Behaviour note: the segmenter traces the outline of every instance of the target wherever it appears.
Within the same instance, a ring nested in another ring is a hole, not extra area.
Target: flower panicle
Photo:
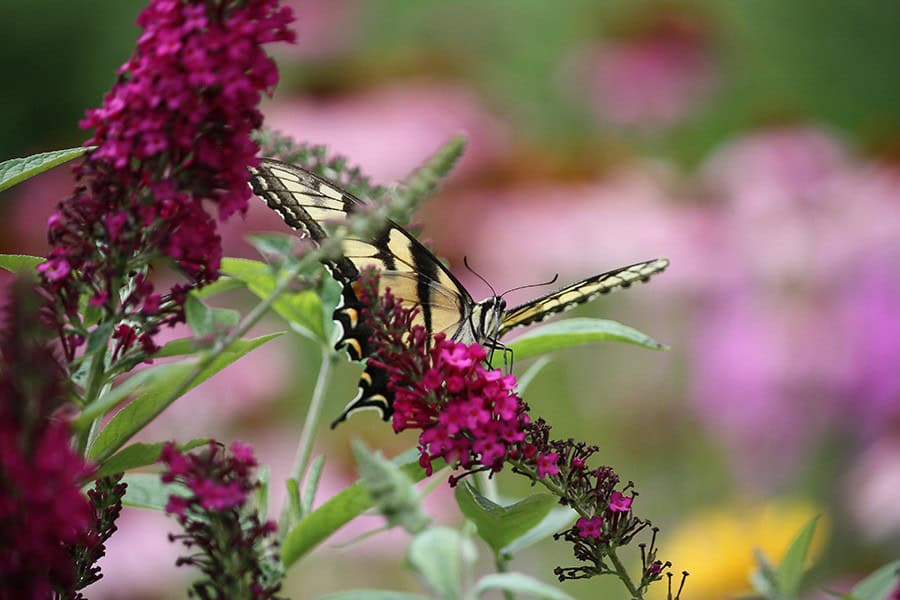
[[[250,195],[247,166],[257,164],[258,147],[249,136],[262,125],[262,117],[257,107],[262,93],[270,93],[279,77],[274,62],[261,47],[273,41],[293,41],[294,33],[286,27],[294,19],[289,8],[274,0],[233,3],[220,0],[152,0],[137,19],[143,31],[133,56],[120,68],[120,77],[99,108],[88,110],[80,126],[94,131],[87,144],[94,147],[76,169],[79,185],[48,220],[48,238],[52,248],[46,260],[38,269],[55,312],[67,358],[71,360],[90,332],[79,316],[81,297],[117,326],[113,336],[117,357],[137,345],[146,356],[158,349],[154,339],[160,328],[184,321],[183,304],[189,289],[217,280],[222,250],[215,222],[245,211]],[[166,292],[157,291],[147,275],[159,259],[169,260],[187,279]],[[208,214],[203,204],[216,206],[216,217]]]
[[[559,440],[551,438],[551,427],[542,418],[532,419],[528,405],[517,395],[515,377],[484,366],[488,354],[481,345],[458,343],[439,333],[430,337],[424,327],[415,323],[416,311],[386,289],[380,290],[378,272],[365,269],[355,286],[362,307],[361,314],[372,333],[369,342],[373,352],[368,363],[386,371],[389,391],[394,395],[392,421],[394,430],[419,429],[419,463],[430,476],[434,460],[443,459],[458,472],[450,477],[451,486],[475,472],[497,473],[507,466],[558,495],[560,503],[574,508],[580,515],[574,525],[554,537],[570,542],[580,566],[555,569],[560,580],[586,578],[608,573],[622,574],[609,558],[618,548],[630,542],[651,524],[633,515],[632,506],[637,494],[631,481],[622,486],[618,474],[610,467],[591,468],[588,463],[600,448],[571,439]],[[645,560],[639,586],[642,590],[661,578],[670,565],[656,559],[655,530],[650,548],[644,548]]]
[[[175,516],[183,530],[183,534],[169,534],[170,541],[179,541],[190,553],[177,559],[176,566],[195,566],[205,577],[193,584],[192,593],[201,598],[221,598],[236,597],[266,600],[279,598],[281,568],[273,536],[277,528],[273,521],[261,521],[257,513],[247,507],[249,495],[260,485],[253,472],[257,464],[251,446],[234,441],[226,452],[221,444],[211,441],[204,451],[187,454],[180,452],[174,443],[166,444],[159,459],[168,467],[161,476],[164,483],[180,483],[187,491],[186,495],[171,495],[166,506],[166,512]]]

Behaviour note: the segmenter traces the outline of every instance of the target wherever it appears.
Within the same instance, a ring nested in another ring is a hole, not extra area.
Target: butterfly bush
[[[516,377],[483,366],[488,354],[481,345],[456,342],[439,333],[431,337],[423,326],[413,323],[418,310],[409,308],[388,289],[379,297],[378,272],[365,269],[355,288],[362,306],[362,317],[372,332],[369,342],[374,351],[366,364],[386,371],[389,390],[394,396],[391,418],[394,431],[420,430],[418,441],[419,463],[430,476],[435,460],[442,459],[459,473],[450,476],[451,486],[475,472],[497,473],[506,467],[555,493],[561,504],[571,507],[580,515],[573,527],[555,536],[571,543],[579,566],[554,570],[560,581],[613,573],[623,578],[623,568],[614,553],[651,524],[633,515],[632,506],[636,493],[631,482],[618,490],[620,479],[611,467],[590,468],[587,463],[599,447],[572,440],[551,440],[550,427],[543,419],[531,419],[529,408],[516,393]],[[655,530],[650,545],[641,544],[642,570],[639,582],[625,584],[633,591],[641,591],[660,578],[671,563],[656,559]]]
[[[219,0],[152,0],[137,19],[143,31],[134,54],[119,70],[119,80],[105,98],[102,106],[88,111],[80,126],[95,131],[86,144],[91,147],[76,171],[78,187],[48,219],[48,235],[52,250],[40,268],[69,360],[88,334],[78,314],[80,296],[114,323],[115,356],[120,356],[138,343],[146,355],[158,349],[154,337],[161,327],[182,321],[186,291],[217,279],[222,249],[215,222],[245,211],[249,194],[247,165],[256,165],[258,147],[249,137],[263,119],[257,107],[262,92],[271,92],[279,78],[274,62],[262,51],[262,44],[295,39],[287,26],[293,19],[291,9],[273,0],[258,0],[236,3]],[[149,278],[149,266],[158,259],[167,259],[187,280],[161,292]],[[216,207],[216,218],[206,212],[206,204]]]
[[[171,495],[165,510],[176,518],[184,530],[183,534],[169,536],[171,541],[180,541],[192,554],[178,558],[177,564],[195,566],[206,577],[194,583],[191,591],[199,598],[239,598],[274,599],[280,587],[275,544],[269,540],[277,529],[273,521],[261,521],[255,512],[244,510],[249,496],[260,484],[252,475],[257,463],[250,446],[239,442],[232,443],[228,452],[217,442],[211,440],[204,452],[186,454],[179,451],[174,443],[167,444],[162,451],[161,460],[168,468],[162,475],[163,482],[181,484],[187,491],[186,495]]]
[[[3,315],[0,338],[0,556],[0,598],[47,598],[53,591],[73,593],[77,582],[75,563],[71,555],[73,546],[89,543],[88,527],[91,523],[92,512],[88,499],[81,494],[80,485],[92,472],[90,465],[69,446],[70,432],[68,424],[57,413],[66,398],[63,373],[51,349],[40,338],[37,314],[38,300],[21,281],[13,291],[13,298]]]

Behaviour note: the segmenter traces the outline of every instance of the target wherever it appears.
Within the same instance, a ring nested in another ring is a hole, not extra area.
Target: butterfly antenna
[[[560,274],[556,273],[553,278],[545,282],[524,285],[516,287],[509,289],[499,296],[502,297],[509,293],[520,290],[525,289],[544,286],[551,285],[557,281]]]
[[[497,296],[496,291],[488,281],[476,271],[472,268],[470,266],[468,262],[467,256],[464,256],[464,264],[467,269],[484,283],[490,289],[493,296]]]

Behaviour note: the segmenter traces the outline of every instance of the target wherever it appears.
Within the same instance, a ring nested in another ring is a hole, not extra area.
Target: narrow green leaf
[[[292,244],[296,236],[281,234],[250,234],[246,238],[252,246],[265,258],[275,256],[288,258],[292,256]]]
[[[300,516],[305,515],[311,512],[325,460],[325,455],[318,455],[312,462],[306,475],[300,507]]]
[[[543,582],[531,576],[519,573],[497,573],[483,576],[477,582],[474,588],[474,593],[480,597],[486,592],[493,590],[506,591],[515,594],[526,594],[544,600],[574,600],[571,596],[554,586]]]
[[[8,254],[0,254],[0,268],[16,274],[35,272],[36,267],[46,260],[42,257],[38,257],[26,255]]]
[[[191,330],[196,337],[201,337],[209,335],[213,332],[213,322],[212,309],[198,299],[193,294],[189,294],[184,304],[185,316],[186,321]]]
[[[11,187],[38,174],[82,155],[93,147],[79,147],[36,154],[28,157],[10,159],[0,163],[0,191]]]
[[[153,355],[153,359],[173,357],[174,356],[181,356],[195,353],[199,350],[194,337],[186,337],[176,339],[166,343]]]
[[[247,286],[241,280],[223,276],[217,280],[191,292],[195,296],[199,299],[203,299],[207,298],[236,289],[242,289]]]
[[[168,364],[145,369],[134,374],[89,405],[85,407],[79,415],[70,422],[74,430],[79,431],[91,425],[92,421],[100,417],[123,401],[127,397],[136,392],[154,378],[169,376],[170,371],[166,370]]]
[[[546,516],[535,526],[522,535],[516,538],[503,547],[501,551],[503,555],[512,556],[523,549],[550,537],[554,534],[568,528],[577,517],[577,513],[572,508],[556,506],[550,510]]]
[[[541,326],[530,331],[517,338],[508,344],[518,360],[548,353],[560,349],[578,345],[596,342],[614,341],[631,343],[653,350],[665,350],[669,348],[637,330],[615,321],[589,318],[572,318]]]
[[[186,490],[181,484],[166,484],[162,482],[159,473],[130,473],[124,475],[123,480],[127,485],[123,503],[127,506],[150,509],[163,512],[170,496],[175,495],[185,495]]]
[[[181,362],[164,365],[158,368],[166,375],[150,378],[143,387],[141,395],[116,414],[98,435],[88,453],[88,457],[93,460],[103,460],[124,445],[132,436],[143,428],[177,398],[171,396],[194,371],[195,367],[192,363]],[[282,334],[275,333],[249,340],[237,340],[222,352],[198,375],[182,393],[185,393],[262,344]]]
[[[354,455],[365,487],[376,508],[385,518],[389,527],[401,526],[414,535],[428,525],[429,519],[421,509],[419,495],[414,486],[412,481],[403,471],[401,467],[383,457],[380,452],[374,452],[367,448],[362,442],[357,440],[353,444]]]
[[[331,321],[330,315],[327,324],[323,319],[322,303],[316,292],[307,290],[299,293],[282,293],[272,305],[273,309],[299,333],[314,340],[327,343],[330,338]],[[261,298],[266,298],[274,291],[276,283],[276,276],[271,267],[258,261],[231,258],[222,260],[221,271],[227,275],[244,282],[250,291]]]
[[[900,560],[896,560],[881,567],[856,584],[850,592],[851,597],[861,600],[888,600],[890,595],[897,586],[898,576],[900,576]]]
[[[464,546],[467,542],[457,530],[439,526],[428,528],[415,536],[410,546],[407,556],[408,561],[437,595],[446,600],[457,600],[462,597],[461,583]]]
[[[475,524],[479,535],[497,554],[506,546],[522,536],[541,522],[558,502],[556,498],[549,494],[534,494],[510,506],[500,506],[478,493],[469,483],[464,481],[456,487],[455,495],[461,510],[466,517]]]
[[[806,568],[808,552],[810,547],[819,517],[817,515],[805,524],[789,547],[782,561],[777,567],[775,575],[779,592],[790,599],[797,596],[801,581]]]
[[[344,525],[373,506],[373,502],[361,481],[357,481],[332,497],[315,510],[304,516],[287,534],[282,542],[281,555],[285,567],[289,567],[311,550],[334,533]],[[425,478],[425,471],[418,465],[418,453],[413,450],[404,453],[393,459],[414,482]]]
[[[371,590],[361,589],[337,593],[319,597],[318,600],[430,600],[427,596],[420,595],[388,590]]]
[[[159,459],[160,453],[167,442],[160,442],[156,443],[135,443],[125,447],[105,461],[101,463],[94,477],[99,478],[116,473],[156,463]],[[186,451],[208,443],[208,438],[197,438],[179,446],[179,450]]]

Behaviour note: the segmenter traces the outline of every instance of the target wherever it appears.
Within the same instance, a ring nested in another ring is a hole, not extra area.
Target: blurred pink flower
[[[592,110],[600,122],[647,131],[673,126],[695,112],[716,87],[718,78],[716,63],[706,36],[700,25],[684,15],[669,15],[649,24],[649,28],[625,38],[615,39],[583,51],[575,60],[579,81],[585,81]]]
[[[896,216],[900,203],[900,178],[895,171],[857,160],[831,135],[811,128],[795,127],[754,134],[734,142],[712,156],[704,170],[708,188],[721,206],[722,250],[707,257],[711,273],[731,272],[730,282],[705,298],[694,346],[695,405],[712,432],[728,446],[754,482],[763,483],[787,475],[818,438],[827,433],[867,435],[884,432],[900,419],[900,376],[896,372],[900,351],[900,221]]]
[[[328,145],[330,152],[343,154],[359,165],[379,183],[389,183],[405,176],[449,138],[460,133],[468,135],[466,151],[454,173],[466,172],[497,158],[506,152],[509,134],[506,126],[490,113],[475,93],[465,87],[420,81],[400,83],[345,96],[327,99],[299,98],[273,102],[264,108],[267,127],[281,131],[302,142]]]
[[[875,540],[895,539],[900,532],[900,504],[896,501],[900,493],[900,440],[893,436],[878,441],[865,450],[851,469],[844,483],[846,492],[839,497],[845,499],[849,511],[856,525],[866,537]]]
[[[272,50],[274,55],[282,57],[318,60],[330,58],[347,50],[354,44],[359,32],[358,3],[352,0],[286,0],[285,4],[291,6],[298,19],[291,25],[297,35],[296,42],[290,46],[279,47]]]

